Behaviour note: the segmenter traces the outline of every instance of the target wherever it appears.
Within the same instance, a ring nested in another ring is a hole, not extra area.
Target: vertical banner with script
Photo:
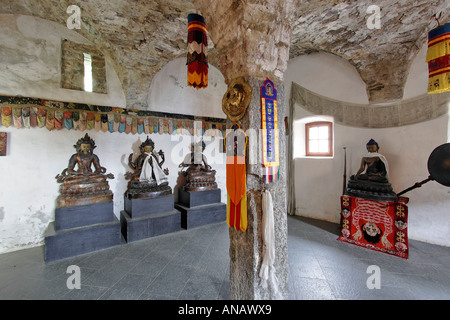
[[[265,183],[277,181],[279,177],[279,143],[278,130],[277,107],[277,92],[272,81],[267,78],[261,88],[262,130],[262,143],[264,175]]]

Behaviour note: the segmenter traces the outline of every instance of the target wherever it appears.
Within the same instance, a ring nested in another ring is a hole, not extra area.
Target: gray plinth
[[[140,199],[129,199],[126,195],[124,198],[124,208],[128,215],[132,218],[138,218],[145,217],[151,215],[164,213],[173,211],[174,207],[174,194],[154,198]]]
[[[48,262],[71,257],[118,245],[121,243],[120,223],[113,213],[113,201],[107,201],[87,205],[59,208],[55,209],[55,221],[50,224],[45,234],[45,261]]]
[[[120,223],[115,216],[112,222],[97,224],[76,228],[68,229],[59,232],[55,231],[55,223],[52,222],[46,232],[45,239],[45,261],[48,262],[59,260],[111,247],[122,244],[121,243]]]
[[[173,202],[172,204],[172,210],[169,212],[148,215],[148,216],[137,218],[130,217],[126,211],[121,211],[120,219],[121,227],[121,231],[123,236],[127,242],[131,242],[164,234],[176,232],[181,230],[181,221],[180,212],[173,209]]]
[[[179,189],[179,195],[178,200],[180,204],[189,208],[202,205],[217,203],[221,203],[221,190],[217,189],[201,191],[186,191],[182,189]]]
[[[188,229],[219,222],[226,221],[226,215],[227,209],[226,204],[222,203],[216,203],[204,205],[193,207],[187,207],[179,203],[175,204],[175,208],[181,212],[181,228]]]
[[[72,207],[55,208],[55,230],[60,231],[73,228],[82,227],[102,223],[106,223],[114,221],[113,206],[113,201],[107,201],[109,202],[104,202]]]

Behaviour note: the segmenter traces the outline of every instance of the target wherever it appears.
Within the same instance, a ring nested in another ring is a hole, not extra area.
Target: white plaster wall
[[[89,131],[82,132],[73,130],[49,131],[45,128],[16,129],[12,126],[7,128],[0,125],[0,131],[9,133],[8,149],[7,156],[0,157],[0,253],[31,247],[43,244],[45,231],[49,223],[54,220],[55,201],[59,194],[59,185],[54,177],[67,167],[70,156],[75,153],[74,145],[86,132],[95,140],[97,147],[94,152],[99,156],[101,164],[108,172],[114,174],[115,179],[109,181],[110,187],[114,194],[114,215],[119,218],[123,205],[123,198],[127,185],[124,175],[129,169],[127,162],[129,154],[138,152],[139,144],[146,140],[146,135]],[[59,88],[60,39],[65,38],[80,42],[87,41],[75,32],[52,22],[36,18],[11,15],[0,15],[0,94],[29,96],[39,98],[121,107],[125,106],[122,87],[113,69],[107,64],[108,95],[103,95]],[[165,151],[166,159],[163,168],[169,168],[169,183],[177,200],[179,181],[178,166],[189,151],[192,137],[188,135],[152,134],[148,136],[155,142],[155,149]],[[225,157],[219,150],[219,139],[205,136],[206,146],[205,154],[209,163],[216,171],[216,180],[222,192],[222,202],[226,203]],[[175,107],[176,113],[196,114],[200,116],[220,116],[209,112],[213,101],[220,101],[223,94],[220,90],[212,92],[208,99],[196,101],[195,110],[188,112],[195,106],[184,104],[183,108]],[[158,92],[160,99],[174,102],[170,94],[176,90],[177,84],[168,81],[163,92]],[[203,114],[197,110],[203,110]]]
[[[198,90],[187,85],[187,74],[186,57],[179,57],[166,64],[157,75],[153,78],[149,91],[148,106],[149,110],[156,111],[180,114],[187,114],[197,116],[205,116],[225,119],[226,117],[222,110],[222,99],[227,89],[224,78],[217,68],[210,64],[208,72],[208,86]]]
[[[426,56],[428,45],[426,42],[419,51],[416,56],[413,60],[411,65],[405,85],[403,99],[408,99],[416,97],[427,93],[428,85],[428,65],[426,62]]]
[[[72,102],[120,107],[124,108],[126,105],[125,98],[120,81],[108,58],[106,58],[107,94],[91,93],[61,88],[61,39],[67,39],[78,43],[92,45],[92,43],[76,32],[60,24],[35,17],[20,15],[0,14],[0,94],[7,95],[21,95],[27,97],[32,97]]]
[[[290,92],[290,83],[293,81],[305,88],[326,97],[337,100],[350,102],[357,104],[368,104],[369,102],[365,84],[354,67],[345,60],[337,56],[326,53],[312,53],[312,54],[300,56],[288,61],[288,67],[284,75],[284,79],[286,94],[286,102],[289,102]]]
[[[303,158],[295,158],[295,176],[296,214],[338,223],[340,218],[340,205],[339,198],[342,193],[344,168],[344,147],[346,147],[347,159],[347,179],[359,169],[361,158],[366,151],[365,144],[373,137],[380,145],[380,153],[384,154],[388,160],[390,172],[390,182],[397,193],[428,177],[427,160],[434,148],[448,141],[449,116],[445,115],[435,119],[417,124],[394,128],[372,129],[364,129],[335,124],[334,158],[311,159]],[[288,67],[288,77],[285,81],[293,81],[312,91],[327,97],[348,102],[364,103],[367,96],[365,89],[361,86],[362,80],[350,64],[345,67],[340,58],[324,54],[314,54],[295,59]],[[450,220],[448,216],[448,209],[450,204],[449,189],[432,180],[421,187],[405,194],[409,199],[409,238],[442,245],[450,246],[450,241],[447,236],[450,229]],[[411,65],[405,89],[405,100],[426,93],[426,78],[427,67],[423,68],[423,48]],[[296,105],[293,119],[300,119],[311,116],[309,112]],[[314,74],[307,72],[315,65],[320,66],[321,73]],[[286,88],[290,88],[290,82],[285,82]],[[334,83],[335,87],[330,86]]]

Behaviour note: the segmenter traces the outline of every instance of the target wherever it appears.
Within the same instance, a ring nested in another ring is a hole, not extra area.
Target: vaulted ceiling
[[[66,8],[74,4],[81,8],[82,27],[78,32],[94,43],[111,60],[123,86],[129,107],[145,107],[148,92],[152,78],[168,62],[187,53],[187,14],[197,12],[204,15],[208,30],[210,63],[218,67],[228,81],[237,76],[250,75],[263,78],[268,74],[281,81],[289,59],[313,52],[327,52],[337,55],[350,62],[359,72],[366,85],[370,101],[374,103],[402,99],[405,80],[412,60],[426,42],[427,32],[437,26],[434,16],[440,14],[439,22],[443,24],[450,21],[450,0],[403,0],[397,1],[377,0],[376,4],[380,10],[380,26],[371,29],[367,24],[368,19],[374,18],[375,11],[367,11],[374,1],[304,0],[116,0],[109,1],[95,0],[75,1],[69,0],[0,0],[0,13],[32,15],[66,25],[69,15]]]

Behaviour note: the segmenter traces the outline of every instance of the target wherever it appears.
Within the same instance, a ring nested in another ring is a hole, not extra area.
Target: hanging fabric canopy
[[[429,74],[428,93],[438,93],[446,91],[450,91],[450,23],[448,23],[431,30],[428,34],[428,48],[426,60],[428,64]]]
[[[204,19],[201,15],[195,14],[188,14],[188,52],[187,56],[188,74],[188,85],[197,89],[206,88],[208,84],[208,68],[207,45],[207,31]]]

